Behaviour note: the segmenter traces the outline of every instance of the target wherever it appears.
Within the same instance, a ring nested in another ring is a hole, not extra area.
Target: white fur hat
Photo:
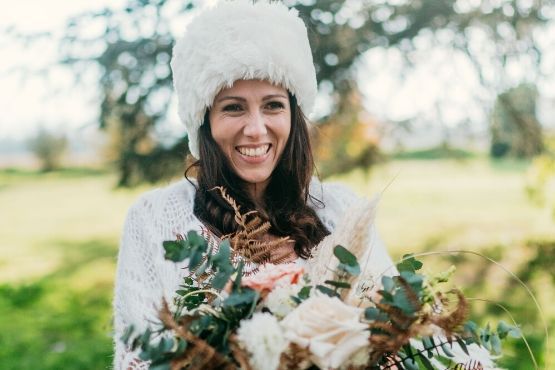
[[[250,0],[236,0],[234,1],[220,1],[216,5],[201,12],[190,22],[183,37],[177,41],[174,47],[171,63],[174,85],[178,99],[178,112],[188,131],[190,152],[194,157],[199,158],[198,130],[202,124],[206,110],[211,106],[215,97],[223,88],[232,86],[235,81],[243,79],[263,79],[284,87],[294,95],[305,114],[309,114],[312,110],[317,90],[316,76],[305,24],[299,17],[297,10],[287,8],[283,3],[263,0],[254,3]]]

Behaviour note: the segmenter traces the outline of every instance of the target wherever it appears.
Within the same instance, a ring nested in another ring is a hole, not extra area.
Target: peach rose
[[[241,283],[242,285],[258,291],[262,293],[267,293],[273,290],[276,285],[281,284],[297,284],[304,273],[304,268],[294,263],[289,263],[287,264],[281,264],[277,265],[271,264],[266,264],[260,267],[258,271],[253,275],[242,278]]]

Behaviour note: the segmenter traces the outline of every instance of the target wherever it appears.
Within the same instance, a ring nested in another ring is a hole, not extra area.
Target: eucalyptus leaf
[[[178,338],[178,345],[176,351],[177,354],[179,354],[183,353],[186,349],[188,345],[187,341],[181,338]]]
[[[218,271],[214,276],[211,281],[211,284],[213,288],[219,290],[223,289],[230,278],[232,273],[232,271]]]
[[[237,305],[249,304],[258,299],[258,293],[250,288],[244,288],[239,292],[234,293],[224,300],[223,305],[224,307],[239,306]]]
[[[231,249],[230,245],[229,240],[226,239],[220,243],[218,251],[212,258],[213,266],[222,268],[226,268],[231,265],[230,256],[231,258]]]
[[[355,266],[359,264],[358,263],[356,257],[348,250],[344,247],[340,245],[336,245],[334,248],[333,252],[340,262],[340,263],[351,266]]]
[[[454,357],[453,352],[452,354],[451,349],[448,343],[442,342],[441,344],[441,348],[445,355],[450,358]]]
[[[408,370],[419,370],[419,367],[416,361],[412,357],[406,357],[402,359],[402,363],[404,367]]]
[[[202,251],[196,249],[192,249],[190,254],[188,268],[189,266],[189,270],[195,270],[195,268],[199,266],[199,265],[202,261],[203,257],[203,255]]]
[[[387,292],[391,292],[393,291],[395,287],[395,283],[393,279],[389,276],[383,276],[382,278],[382,282],[383,290]]]
[[[161,364],[153,365],[149,366],[149,370],[171,370],[170,362],[168,361],[166,362]]]
[[[233,284],[233,291],[234,291],[238,290],[241,286],[241,279],[242,279],[244,263],[243,260],[241,260],[238,265],[236,273],[236,277]]]
[[[422,363],[427,370],[435,370],[435,369],[431,363],[425,355],[421,354],[420,354],[419,358]]]
[[[499,337],[495,332],[494,334],[492,334],[490,338],[491,346],[492,351],[494,355],[499,355],[502,353],[501,346],[501,341]]]
[[[462,338],[457,336],[455,339],[461,348],[465,353],[465,354],[469,355],[469,352],[467,347],[466,344]]]
[[[331,297],[339,297],[339,294],[332,289],[323,285],[318,285],[317,284],[316,289],[322,293],[327,295]]]
[[[299,291],[298,296],[301,300],[305,300],[305,299],[309,298],[311,292],[312,286],[305,286]]]
[[[158,346],[158,350],[161,352],[170,352],[174,345],[174,341],[173,338],[162,338],[159,343]]]
[[[176,262],[180,262],[186,259],[189,255],[189,251],[181,241],[163,241],[163,247],[165,251],[164,258],[171,261]]]
[[[193,230],[192,230],[187,233],[186,241],[189,248],[203,250],[201,251],[206,252],[207,248],[207,241],[195,231]]]
[[[133,325],[129,325],[131,326],[126,327],[124,332],[120,339],[120,340],[126,344],[128,344],[128,342],[135,329]]]
[[[334,246],[334,255],[338,258],[339,262],[338,267],[339,270],[354,276],[358,276],[360,273],[360,267],[358,263],[357,258],[349,251],[344,247],[340,245]]]
[[[384,322],[388,321],[388,315],[384,312],[380,310],[375,307],[370,307],[365,309],[364,315],[366,320],[373,321],[377,321]]]
[[[352,285],[347,282],[340,281],[326,280],[324,283],[332,286],[336,288],[350,288],[351,286]]]

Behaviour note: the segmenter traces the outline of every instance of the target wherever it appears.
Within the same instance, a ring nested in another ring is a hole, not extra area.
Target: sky
[[[30,48],[25,48],[2,37],[0,47],[4,60],[0,68],[0,105],[3,113],[0,117],[0,137],[23,138],[32,134],[41,126],[51,129],[72,130],[92,124],[97,116],[98,101],[93,89],[71,89],[73,76],[62,68],[54,68],[48,79],[34,74],[26,75],[21,69],[39,70],[56,61],[58,57],[56,43],[49,40],[35,44]],[[61,36],[67,17],[89,10],[101,9],[105,5],[118,6],[124,1],[116,0],[97,0],[93,2],[82,0],[51,0],[47,1],[31,0],[22,0],[10,3],[10,12],[0,12],[0,27],[15,26],[21,33],[51,32],[55,39]]]
[[[438,120],[437,100],[442,99],[448,102],[442,106],[441,116],[445,125],[454,125],[467,117],[470,121],[482,126],[486,118],[483,111],[468,108],[476,94],[484,94],[468,60],[450,50],[436,49],[424,54],[416,54],[417,66],[406,78],[401,78],[401,57],[398,51],[375,48],[365,55],[358,69],[359,87],[363,94],[366,108],[374,115],[383,121],[395,121],[417,116],[424,122],[434,122]],[[97,126],[99,100],[94,83],[98,75],[92,70],[87,76],[85,86],[72,88],[73,74],[61,67],[52,68],[48,79],[32,74],[25,78],[20,68],[38,70],[58,59],[56,42],[49,40],[39,42],[27,49],[4,38],[0,38],[0,49],[4,60],[0,67],[0,109],[0,139],[23,139],[35,133],[39,127],[73,133],[92,132]],[[117,8],[124,4],[125,0],[99,0],[95,1],[75,0],[21,0],[10,4],[10,11],[0,13],[0,27],[14,26],[20,31],[26,33],[49,31],[54,35],[54,40],[61,36],[68,17],[82,12],[101,9],[105,6]],[[170,107],[168,131],[176,133],[181,130],[175,103]],[[555,99],[555,77],[544,82],[540,92],[548,99]],[[555,26],[551,26],[543,43],[549,50],[555,50]],[[329,103],[323,93],[317,103],[316,113],[312,118],[325,114]],[[527,71],[525,67],[515,66],[513,73],[516,78]],[[547,57],[555,66],[555,56],[552,51]],[[482,96],[486,100],[492,97]]]

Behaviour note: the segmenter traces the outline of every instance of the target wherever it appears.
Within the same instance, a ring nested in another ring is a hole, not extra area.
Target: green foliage
[[[423,265],[420,261],[416,260],[412,255],[413,254],[406,254],[408,255],[404,255],[401,262],[397,264],[397,268],[399,272],[409,272],[413,274],[417,271],[421,269]]]
[[[344,247],[339,245],[334,248],[333,252],[340,262],[337,267],[339,271],[348,274],[352,276],[358,276],[360,273],[360,267],[358,262],[355,256]]]
[[[41,128],[35,136],[28,141],[28,145],[30,149],[40,161],[42,170],[46,172],[60,168],[62,157],[67,148],[68,141],[64,135],[58,135]]]
[[[322,160],[322,173],[328,175],[337,171],[344,172],[358,167],[367,168],[379,158],[376,143],[358,134],[362,126],[358,116],[363,110],[362,105],[355,102],[342,106],[343,97],[356,93],[355,70],[365,52],[375,47],[395,48],[406,55],[416,48],[413,42],[417,37],[442,31],[442,37],[433,38],[432,45],[445,38],[449,46],[464,51],[480,71],[484,66],[465,36],[471,26],[492,31],[483,33],[499,46],[495,57],[502,66],[512,51],[514,43],[519,42],[519,49],[536,60],[538,49],[531,34],[536,26],[547,22],[541,1],[524,8],[511,3],[491,7],[486,13],[478,5],[468,5],[463,9],[457,2],[430,0],[402,2],[383,2],[361,1],[354,7],[348,2],[337,0],[315,1],[289,0],[287,4],[296,7],[307,25],[318,82],[327,89],[333,101],[330,114],[322,121],[337,126],[341,139],[334,135],[329,136],[339,145],[325,146],[335,159],[343,159],[340,164]],[[168,1],[149,2],[130,0],[120,9],[106,9],[76,17],[68,22],[62,50],[62,64],[75,67],[76,76],[80,76],[85,63],[101,66],[102,75],[97,86],[101,96],[100,113],[100,127],[109,132],[113,142],[111,157],[117,165],[120,185],[131,186],[143,181],[154,181],[181,173],[183,158],[188,151],[186,136],[169,143],[162,143],[155,135],[155,128],[166,120],[172,92],[171,72],[168,66],[175,35],[171,34],[172,23],[195,8],[200,2],[192,0],[185,1],[176,8]],[[81,25],[92,21],[99,22],[104,26],[94,38]],[[509,27],[515,32],[501,33],[497,32],[499,23]],[[144,23],[157,26],[147,34],[142,31]],[[101,50],[97,55],[93,52],[83,55],[82,50]],[[358,144],[355,149],[349,138],[355,138]]]

